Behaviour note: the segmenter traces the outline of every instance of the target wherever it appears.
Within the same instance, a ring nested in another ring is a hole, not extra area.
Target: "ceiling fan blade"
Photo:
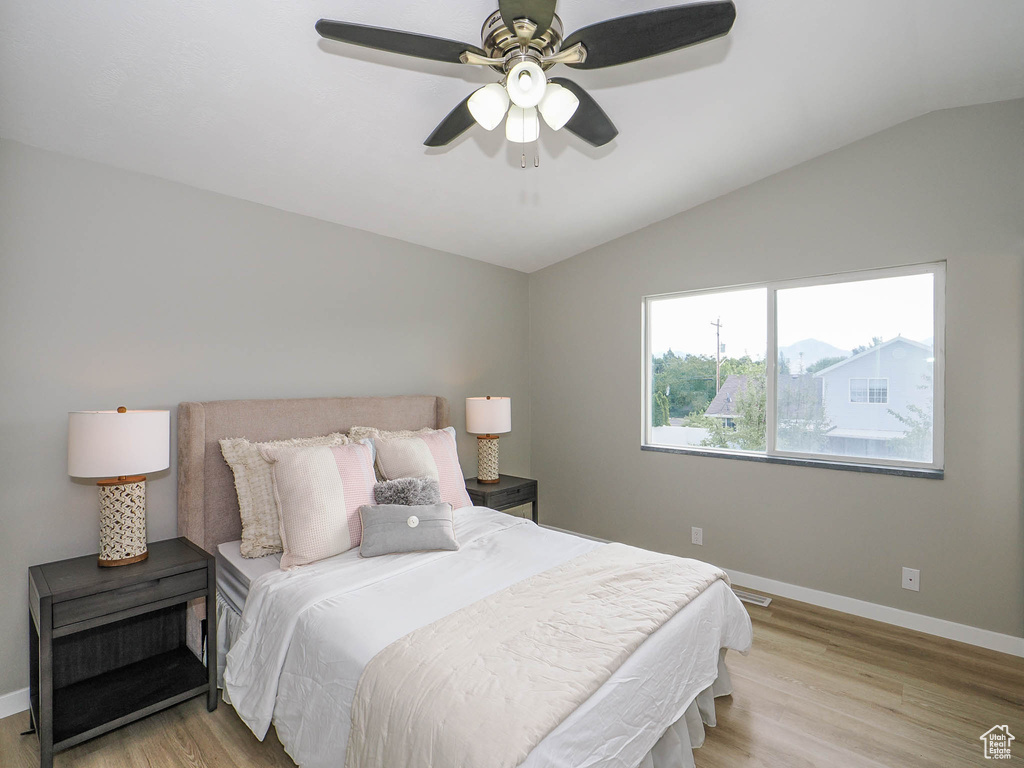
[[[514,20],[526,18],[534,22],[537,26],[533,34],[534,37],[547,31],[550,27],[554,16],[556,0],[499,0],[499,8],[503,22],[510,31],[515,31]]]
[[[435,147],[445,146],[462,134],[476,122],[469,110],[468,104],[471,93],[443,119],[425,141],[424,146]]]
[[[476,46],[452,40],[413,33],[324,19],[320,19],[316,24],[316,30],[324,38],[375,49],[427,59],[453,63],[461,63],[460,57],[463,52],[468,51],[483,56],[484,52]]]
[[[704,2],[649,11],[604,21],[579,30],[568,37],[562,47],[567,48],[579,42],[583,43],[587,50],[586,60],[581,63],[570,63],[571,68],[592,69],[618,65],[662,54],[724,35],[730,31],[737,12],[731,0],[720,0],[715,2]]]
[[[613,140],[618,134],[618,130],[611,121],[603,110],[585,90],[573,81],[560,77],[553,77],[550,81],[570,90],[579,100],[579,105],[576,111],[564,127],[597,148]]]

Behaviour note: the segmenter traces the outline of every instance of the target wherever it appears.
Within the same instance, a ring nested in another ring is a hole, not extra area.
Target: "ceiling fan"
[[[538,139],[541,119],[554,131],[563,127],[596,147],[609,143],[619,132],[595,100],[575,82],[563,77],[547,78],[546,71],[560,63],[579,70],[614,66],[670,52],[727,34],[733,25],[736,13],[732,0],[715,0],[642,12],[596,23],[563,38],[562,22],[555,13],[556,0],[499,0],[499,9],[490,15],[481,29],[482,47],[427,35],[324,19],[317,21],[316,30],[324,38],[380,50],[444,62],[491,67],[502,75],[502,80],[477,89],[450,112],[423,143],[433,148],[448,144],[476,123],[491,131],[505,119],[507,140],[523,144]]]

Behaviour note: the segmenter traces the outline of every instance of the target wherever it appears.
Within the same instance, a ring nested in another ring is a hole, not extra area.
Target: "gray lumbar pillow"
[[[438,480],[431,478],[424,478],[408,477],[377,483],[374,487],[374,495],[377,505],[389,504],[394,505],[423,505],[438,504],[441,500]]]
[[[364,505],[359,508],[362,530],[360,556],[371,557],[387,554],[422,551],[458,550],[459,546],[455,538],[452,509],[448,502],[428,505]]]

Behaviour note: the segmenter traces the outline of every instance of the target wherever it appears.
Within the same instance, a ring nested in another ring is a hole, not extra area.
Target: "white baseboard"
[[[725,569],[735,585],[754,589],[778,596],[940,637],[1024,658],[1024,638],[1012,636],[852,598],[736,571]]]
[[[1024,638],[1008,635],[856,599],[749,574],[725,568],[734,585],[745,587],[829,609],[996,651],[1024,658]],[[551,526],[542,526],[561,532],[603,542],[608,540],[576,533]]]
[[[29,688],[22,689],[13,691],[5,694],[0,694],[0,719],[25,711],[29,709]]]

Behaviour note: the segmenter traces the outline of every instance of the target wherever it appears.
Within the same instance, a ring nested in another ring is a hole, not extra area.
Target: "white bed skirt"
[[[217,646],[217,684],[222,694],[223,701],[229,704],[231,703],[228,693],[223,684],[227,655],[237,637],[241,627],[241,615],[233,606],[226,601],[218,590],[216,598]]]
[[[705,726],[716,726],[715,698],[732,694],[731,682],[725,662],[726,649],[722,648],[719,653],[718,676],[713,684],[699,693],[686,709],[682,717],[670,726],[637,768],[695,768],[692,750],[702,747],[705,737]],[[226,703],[231,703],[223,684],[223,676],[226,666],[226,657],[238,634],[241,623],[241,614],[218,593],[216,606],[217,622],[217,652],[218,686]]]
[[[704,690],[689,704],[682,717],[670,726],[640,764],[639,768],[695,768],[693,750],[702,746],[705,738],[705,726],[716,727],[715,698],[731,695],[732,691],[731,680],[725,662],[726,649],[720,649],[718,664],[718,677],[712,685]]]

